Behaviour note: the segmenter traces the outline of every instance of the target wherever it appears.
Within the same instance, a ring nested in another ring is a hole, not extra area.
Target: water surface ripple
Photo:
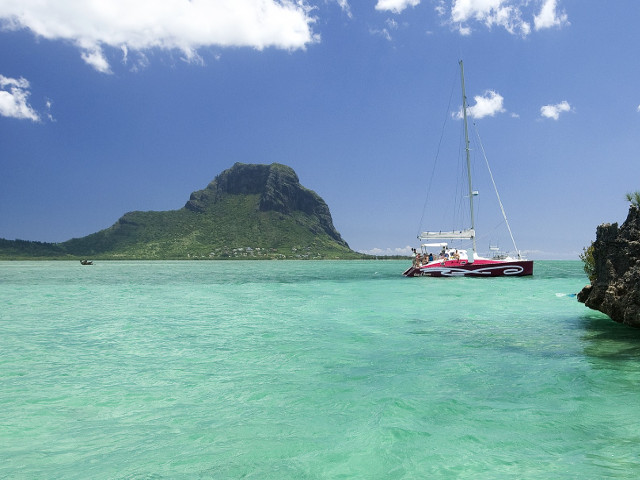
[[[640,332],[619,325],[577,303],[573,296],[587,281],[579,262],[537,262],[534,277],[495,279],[408,279],[400,276],[407,262],[387,261],[200,262],[97,262],[92,267],[73,262],[0,262],[0,478],[131,479],[215,478],[282,479],[365,478],[369,479],[640,478],[640,394]]]

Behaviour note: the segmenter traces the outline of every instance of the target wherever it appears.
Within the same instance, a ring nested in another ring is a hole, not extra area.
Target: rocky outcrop
[[[586,286],[578,295],[578,300],[588,307],[605,313],[614,321],[635,327],[640,328],[640,208],[631,205],[627,219],[619,228],[617,223],[600,225],[597,229],[593,252],[595,272],[591,284]]]
[[[236,195],[255,194],[259,194],[263,190],[269,174],[269,165],[257,165],[236,163],[233,167],[224,171],[214,178],[214,179],[205,189],[193,192],[184,207],[195,212],[201,213],[205,212],[208,208],[220,200],[226,194]]]
[[[236,163],[231,168],[224,171],[215,178],[205,189],[193,192],[184,207],[199,214],[205,212],[225,195],[260,195],[259,206],[259,211],[274,211],[286,214],[299,211],[317,218],[323,231],[342,246],[349,247],[334,227],[329,208],[322,198],[314,192],[302,186],[297,175],[293,169],[285,165],[274,163],[269,165]]]

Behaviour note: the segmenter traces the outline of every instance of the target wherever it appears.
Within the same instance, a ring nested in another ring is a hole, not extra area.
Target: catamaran
[[[516,252],[515,256],[500,254],[495,255],[491,258],[484,258],[478,255],[477,251],[474,208],[474,198],[479,193],[473,189],[472,179],[467,114],[467,103],[465,91],[463,61],[459,60],[462,91],[462,115],[464,123],[464,139],[465,143],[470,221],[469,227],[461,230],[453,231],[424,231],[417,238],[422,242],[420,251],[414,249],[415,257],[412,265],[402,274],[408,277],[424,276],[439,277],[456,277],[460,276],[477,277],[526,276],[533,274],[533,261],[524,259],[517,248],[502,203],[498,194],[498,199],[504,219]],[[471,253],[466,249],[453,248],[448,241],[471,240]],[[489,169],[494,186],[493,177]]]

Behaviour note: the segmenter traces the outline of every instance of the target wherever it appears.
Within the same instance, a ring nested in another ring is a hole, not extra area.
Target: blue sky
[[[236,163],[285,163],[297,172],[302,184],[320,194],[330,207],[335,226],[353,249],[374,253],[408,252],[420,229],[449,229],[437,199],[448,197],[457,187],[446,186],[459,162],[459,121],[446,111],[460,109],[458,59],[464,59],[467,97],[519,248],[533,259],[575,258],[594,237],[597,224],[624,221],[628,207],[623,194],[639,189],[640,77],[640,7],[636,0],[603,1],[565,0],[306,0],[302,1],[268,0],[107,0],[92,2],[64,0],[1,0],[0,13],[0,238],[58,242],[107,228],[127,211],[181,209],[191,192],[205,187],[217,174]],[[481,186],[483,175],[478,173],[480,248],[497,241],[506,249],[510,242],[493,228],[500,222],[487,213],[497,209],[490,186]],[[441,137],[454,145],[440,149],[433,179],[434,163]]]

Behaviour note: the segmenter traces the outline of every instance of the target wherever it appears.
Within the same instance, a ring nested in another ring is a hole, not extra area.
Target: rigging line
[[[421,216],[418,227],[418,231],[417,236],[420,236],[421,231],[432,185],[435,174],[444,135],[445,129],[448,119],[455,86],[455,82],[451,82],[452,86],[450,94],[444,122],[443,123],[437,149],[431,174],[427,190],[427,194],[424,203]]]
[[[488,171],[499,203],[502,214],[510,236],[515,250],[519,258],[521,258],[521,254],[516,245],[516,243],[511,229],[502,203],[494,179],[483,145],[478,132],[477,126],[474,121],[473,124],[477,139],[487,166]]]

